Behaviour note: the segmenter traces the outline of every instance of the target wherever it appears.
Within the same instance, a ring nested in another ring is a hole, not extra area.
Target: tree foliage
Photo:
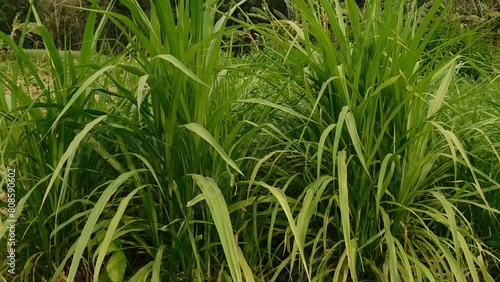
[[[5,33],[10,34],[11,30],[11,26],[14,19],[17,14],[20,14],[22,19],[24,19],[27,13],[29,6],[29,1],[27,0],[14,1],[10,0],[0,0],[0,30]]]

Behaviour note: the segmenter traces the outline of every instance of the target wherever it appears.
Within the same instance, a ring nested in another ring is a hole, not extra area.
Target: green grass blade
[[[101,267],[108,252],[108,249],[113,239],[116,230],[130,201],[135,195],[138,191],[144,188],[144,186],[137,188],[130,193],[121,201],[119,206],[115,214],[111,220],[108,228],[107,229],[105,237],[101,243],[99,247],[97,252],[98,256],[97,260],[94,266],[95,267],[94,276],[94,281],[98,280]]]
[[[345,245],[348,262],[352,280],[357,282],[357,273],[356,262],[357,254],[356,242],[351,239],[351,220],[350,222],[351,213],[349,205],[349,193],[347,173],[346,154],[345,150],[338,153],[338,175],[337,175],[339,186],[339,203],[341,215],[342,229]]]
[[[85,126],[85,127],[81,132],[77,134],[59,161],[57,166],[54,170],[51,178],[45,192],[44,196],[40,205],[40,210],[50,193],[52,187],[56,179],[61,171],[63,166],[70,158],[72,159],[76,152],[80,144],[89,132],[93,128],[99,123],[104,120],[108,116],[100,116]]]
[[[269,190],[278,201],[283,210],[284,211],[293,234],[295,237],[300,238],[300,233],[293,217],[293,215],[288,203],[288,201],[283,191],[267,184],[263,182],[259,181],[254,184],[260,185]],[[304,245],[298,240],[296,240],[297,247],[303,263],[309,281],[311,281],[311,277],[308,268],[307,263],[304,252]]]
[[[152,282],[159,282],[161,281],[160,276],[161,278],[161,267],[163,259],[163,252],[165,248],[165,245],[162,245],[158,250],[153,264],[152,271]]]
[[[243,173],[232,159],[227,155],[223,149],[214,138],[204,127],[199,124],[195,123],[190,123],[182,126],[185,127],[191,131],[195,133],[209,143],[219,154],[226,162],[226,163],[238,172],[239,174],[244,175]]]
[[[223,247],[226,258],[231,273],[232,281],[243,282],[240,266],[240,257],[238,251],[238,247],[235,240],[227,206],[220,190],[214,180],[210,178],[197,175],[192,175],[195,182],[202,191],[204,195],[219,235],[220,241]]]
[[[110,183],[102,193],[95,205],[85,225],[77,242],[76,248],[73,257],[71,265],[68,276],[68,281],[74,281],[77,272],[79,267],[80,261],[84,252],[87,248],[87,245],[89,241],[99,217],[106,206],[107,203],[111,196],[120,188],[122,184],[130,178],[147,170],[135,170],[137,171],[132,171],[122,174],[117,178]]]
[[[169,62],[171,63],[189,77],[195,81],[209,88],[211,87],[204,82],[189,69],[180,61],[176,58],[173,56],[169,54],[162,54],[164,55],[159,55],[155,57]]]

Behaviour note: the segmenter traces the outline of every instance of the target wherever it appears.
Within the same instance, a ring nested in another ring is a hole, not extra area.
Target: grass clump
[[[5,35],[0,36],[18,56],[11,75],[3,75],[0,124],[3,170],[10,165],[18,169],[18,203],[19,265],[17,281],[46,279],[76,281],[220,281],[496,281],[498,277],[498,235],[499,143],[498,77],[495,69],[472,63],[465,47],[446,52],[453,42],[459,42],[462,35],[450,38],[450,43],[438,40],[452,3],[436,0],[423,15],[415,2],[388,0],[383,2],[367,1],[361,10],[354,1],[291,1],[296,20],[278,19],[269,24],[249,24],[232,16],[242,1],[223,15],[217,15],[218,1],[180,0],[175,6],[163,1],[152,1],[149,15],[134,1],[122,1],[132,16],[128,17],[100,8],[94,0],[86,28],[84,45],[78,58],[59,52],[33,9],[50,61],[50,83],[43,82],[28,55]],[[244,26],[266,43],[236,57],[223,50],[234,29],[225,25],[228,18]],[[96,41],[107,21],[112,21],[129,41],[123,53],[98,57]],[[33,79],[42,92],[35,98],[12,77]],[[472,79],[460,70],[474,67],[478,76]]]

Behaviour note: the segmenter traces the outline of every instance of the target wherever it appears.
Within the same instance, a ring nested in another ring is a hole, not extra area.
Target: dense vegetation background
[[[2,8],[0,100],[1,245],[6,246],[8,228],[9,168],[15,168],[16,274],[11,276],[4,249],[0,254],[2,281],[436,281],[500,281],[500,75],[498,1],[361,1],[314,0],[229,2],[193,0],[165,1],[41,1],[31,4],[0,1]]]
[[[53,36],[58,48],[76,50],[80,49],[87,16],[88,14],[75,8],[83,7],[89,9],[92,5],[92,0],[39,0],[34,2],[40,15],[44,20],[44,24]],[[496,15],[500,9],[500,4],[498,0],[476,0],[472,1],[456,0],[454,6],[454,15],[460,17],[459,24],[477,25]],[[293,18],[293,9],[289,1],[272,0],[268,1],[258,0],[248,0],[240,5],[234,16],[241,19],[250,19],[254,21],[267,21],[263,7],[267,7],[272,14],[279,18]],[[0,30],[9,35],[14,29],[16,36],[20,31],[21,26],[13,24],[17,15],[19,23],[25,22],[29,9],[30,0],[15,1],[7,0],[0,0]],[[124,4],[120,1],[98,0],[99,7],[106,7],[112,2],[114,11],[121,14],[130,16],[130,12]],[[105,34],[107,39],[116,39],[121,37],[120,32],[113,23],[108,23]],[[43,41],[39,38],[31,38],[25,42],[24,48],[43,48]],[[232,2],[229,0],[219,1],[219,11],[227,11]],[[150,10],[150,3],[146,0],[138,0],[137,2],[147,14]],[[492,25],[490,31],[498,34],[500,26],[496,23]],[[361,8],[364,4],[365,0],[356,0],[356,4]],[[421,6],[432,2],[419,0],[417,5]],[[175,1],[171,0],[171,5],[175,5]],[[117,45],[112,48],[119,48]]]

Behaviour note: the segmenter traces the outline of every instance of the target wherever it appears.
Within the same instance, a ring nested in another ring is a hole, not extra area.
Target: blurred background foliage
[[[91,8],[91,0],[35,0],[37,9],[46,26],[53,36],[58,49],[65,49],[80,50],[86,21],[86,12],[77,8]],[[449,22],[447,29],[442,31],[448,33],[459,33],[465,29],[481,28],[485,34],[485,38],[496,46],[500,46],[500,22],[497,18],[500,14],[500,0],[457,0],[448,18]],[[294,15],[288,0],[248,0],[241,5],[239,10],[235,12],[235,17],[243,21],[262,22],[271,21],[273,17],[277,19],[287,18],[294,20]],[[0,0],[0,30],[16,38],[20,33],[21,25],[15,23],[16,17],[20,23],[25,23],[29,8],[29,0],[14,1],[10,0]],[[113,44],[118,42],[125,43],[124,38],[120,37],[120,30],[113,24],[108,22],[105,34],[107,38],[116,42],[102,42],[107,46],[111,45],[117,52],[121,51],[120,44]],[[36,36],[27,39],[24,48],[43,48],[41,41]],[[120,1],[116,1],[113,11],[130,17],[129,11]],[[219,2],[219,10],[224,13],[235,0],[224,0]],[[143,0],[138,0],[138,2],[146,12],[149,12],[149,1]],[[419,5],[424,8],[431,5],[433,1],[420,0]],[[99,5],[106,8],[112,0],[100,0]],[[356,0],[357,5],[362,7],[365,0]],[[174,0],[169,1],[174,4]]]

